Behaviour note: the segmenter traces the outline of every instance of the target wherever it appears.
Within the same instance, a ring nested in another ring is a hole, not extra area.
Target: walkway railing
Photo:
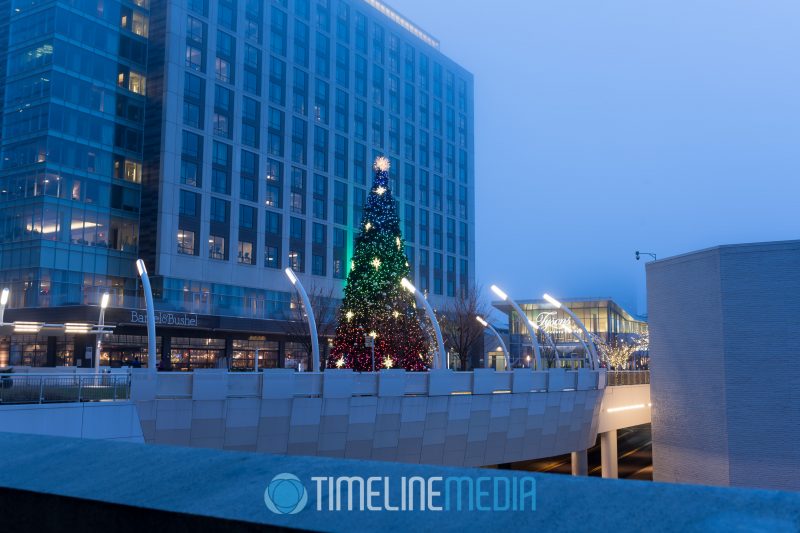
[[[0,374],[0,404],[32,404],[67,402],[92,402],[126,400],[130,398],[130,376],[126,374],[96,374],[88,375],[66,374],[57,375],[49,374]]]
[[[641,385],[650,383],[650,375],[649,370],[622,370],[618,371],[607,371],[607,382],[608,386],[618,386]]]

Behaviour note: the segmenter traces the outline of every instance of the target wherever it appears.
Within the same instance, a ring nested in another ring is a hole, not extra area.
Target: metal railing
[[[126,374],[59,375],[47,374],[24,374],[20,375],[6,374],[0,374],[0,405],[7,404],[30,404],[76,402],[91,402],[128,400],[130,396],[130,376]]]
[[[649,370],[621,370],[617,371],[607,371],[607,386],[622,386],[637,385],[650,384],[650,375]]]

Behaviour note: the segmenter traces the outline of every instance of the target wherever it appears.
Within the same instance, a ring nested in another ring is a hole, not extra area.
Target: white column
[[[588,457],[587,450],[571,451],[571,472],[573,476],[588,476]]]
[[[611,430],[600,434],[601,469],[603,478],[618,478],[618,465],[617,442],[617,430]]]

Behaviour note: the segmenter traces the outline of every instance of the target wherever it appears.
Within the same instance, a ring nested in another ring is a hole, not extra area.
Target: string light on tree
[[[390,160],[383,156],[376,158],[373,166],[375,173],[371,189],[363,210],[362,230],[356,238],[350,270],[348,274],[336,335],[329,357],[329,366],[335,366],[342,360],[342,367],[360,371],[369,371],[372,366],[372,349],[365,345],[365,334],[375,333],[374,343],[375,361],[381,361],[384,366],[415,371],[427,370],[430,360],[432,334],[428,335],[418,319],[413,295],[402,289],[399,281],[409,274],[409,264],[405,252],[396,205],[389,183]]]
[[[337,368],[341,369],[345,364],[345,361],[343,357],[340,357],[336,362],[335,364]]]

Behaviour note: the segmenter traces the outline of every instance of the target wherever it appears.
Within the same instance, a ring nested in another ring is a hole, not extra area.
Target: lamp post
[[[582,321],[566,306],[559,301],[548,294],[544,293],[543,298],[558,309],[563,309],[575,322],[584,333],[588,342],[589,351],[591,358],[593,369],[597,369],[599,366],[599,359],[596,348],[591,336]]]
[[[0,325],[4,324],[4,313],[9,299],[10,291],[8,288],[3,288],[0,294]]]
[[[591,356],[591,352],[585,341],[579,336],[573,328],[566,326],[565,331],[571,334],[583,347],[585,351],[587,358]]]
[[[309,298],[302,284],[290,267],[286,267],[284,271],[290,281],[301,297],[308,321],[312,347],[312,366],[313,372],[320,372],[320,361],[317,329],[314,315]]]
[[[479,315],[476,316],[477,321],[485,328],[491,331],[495,336],[499,342],[501,347],[504,354],[504,369],[507,370],[509,369],[509,356],[507,347],[504,341],[501,336],[494,327]]]
[[[109,302],[109,293],[104,293],[101,298],[98,324],[100,332],[98,332],[96,344],[95,365],[95,373],[99,373],[101,348],[102,344],[102,331],[105,324],[104,323],[105,312]]]
[[[415,296],[416,301],[424,307],[434,329],[436,338],[438,351],[437,355],[434,359],[434,369],[443,369],[443,362],[447,361],[441,330],[432,308],[425,298],[407,278],[401,278],[401,285],[408,291]]]
[[[541,331],[544,336],[546,341],[549,345],[554,351],[554,354],[556,361],[560,361],[560,354],[558,351],[557,347],[552,338],[543,327],[538,326],[537,324],[532,321],[528,320],[535,331]]]
[[[138,259],[136,262],[137,269],[142,282],[146,304],[147,318],[148,344],[148,372],[156,373],[156,342],[155,319],[154,306],[151,286],[146,267],[143,259]]]
[[[514,300],[508,297],[508,295],[495,285],[491,285],[491,290],[504,301],[508,301],[512,307],[516,310],[528,331],[532,344],[534,352],[536,367],[537,370],[542,370],[540,349],[532,323],[528,320],[526,315]]]

